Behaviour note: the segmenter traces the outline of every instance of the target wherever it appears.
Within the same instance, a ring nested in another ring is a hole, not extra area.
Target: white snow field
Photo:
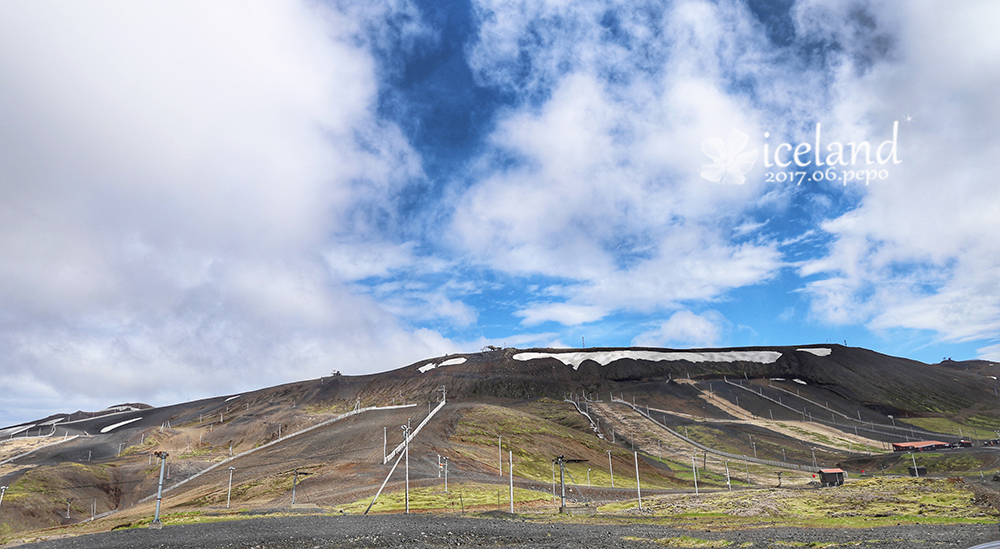
[[[822,357],[831,355],[832,349],[828,348],[801,348],[795,350],[809,353]]]
[[[465,357],[459,357],[457,358],[449,359],[444,361],[439,364],[434,363],[430,363],[420,367],[418,369],[421,373],[425,373],[435,368],[439,367],[462,364],[467,361]]]
[[[119,427],[138,421],[142,419],[142,417],[138,417],[130,419],[124,421],[107,426],[101,429],[100,432],[102,434],[109,432]]]
[[[616,360],[625,359],[652,361],[687,361],[695,363],[706,362],[750,362],[770,364],[774,362],[781,357],[781,353],[774,351],[735,351],[713,352],[686,352],[618,350],[614,351],[584,351],[564,353],[550,353],[526,352],[515,354],[512,358],[522,361],[544,358],[554,358],[573,367],[575,371],[584,360],[592,360],[604,366]]]

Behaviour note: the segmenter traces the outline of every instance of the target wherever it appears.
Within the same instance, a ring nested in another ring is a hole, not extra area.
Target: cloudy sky
[[[0,4],[0,425],[133,400],[159,405],[325,375],[384,371],[444,353],[477,351],[486,344],[519,346],[716,346],[845,343],[934,363],[946,357],[1000,359],[1000,190],[995,163],[1000,156],[1000,35],[992,28],[1000,13],[995,2],[877,2],[834,0],[411,0],[90,2],[15,0]]]

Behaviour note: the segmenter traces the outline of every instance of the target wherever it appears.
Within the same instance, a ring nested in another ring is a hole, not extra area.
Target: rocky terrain
[[[622,548],[681,547],[727,547],[757,549],[800,547],[856,547],[866,549],[909,549],[923,547],[964,549],[999,538],[996,525],[928,525],[851,529],[761,528],[732,531],[691,531],[644,524],[582,524],[479,517],[471,518],[449,516],[393,515],[372,517],[288,517],[170,527],[159,530],[140,529],[61,539],[20,546],[24,549],[153,549],[167,547],[174,549],[243,549],[356,549],[368,548],[431,549],[441,547],[486,547],[576,549],[581,547]]]

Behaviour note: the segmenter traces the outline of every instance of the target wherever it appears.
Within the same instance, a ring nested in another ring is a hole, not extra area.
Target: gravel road
[[[920,548],[924,549],[953,548],[964,549],[1000,538],[997,525],[924,525],[858,529],[824,529],[766,528],[737,531],[682,530],[645,524],[623,525],[553,523],[516,518],[470,517],[414,514],[410,515],[275,517],[192,525],[165,526],[162,530],[135,529],[53,540],[18,546],[22,549],[292,549],[488,547],[526,548],[645,548],[662,547],[653,541],[684,536],[706,540],[730,540],[732,547],[784,549],[822,543],[835,543],[839,546],[885,549]]]

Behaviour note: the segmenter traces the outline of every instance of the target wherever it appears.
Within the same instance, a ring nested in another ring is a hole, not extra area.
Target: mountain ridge
[[[300,380],[243,392],[245,394],[291,387],[317,382],[327,387],[316,395],[322,398],[348,398],[350,390],[371,397],[388,394],[387,390],[395,383],[409,392],[430,392],[438,387],[442,379],[455,381],[456,387],[449,390],[453,398],[464,396],[466,391],[475,396],[520,399],[550,396],[564,389],[566,384],[578,384],[592,390],[611,390],[622,384],[693,375],[696,379],[721,379],[726,376],[797,378],[839,394],[845,398],[877,407],[887,413],[931,411],[904,393],[916,391],[925,396],[924,402],[938,402],[948,408],[971,406],[977,397],[990,397],[984,383],[1000,384],[984,371],[1000,366],[990,361],[946,361],[934,364],[836,344],[806,344],[801,345],[706,348],[610,347],[571,348],[506,348],[469,353],[455,353],[422,359],[395,369],[372,374],[323,376],[314,380]],[[589,359],[571,372],[563,370],[557,358],[542,358],[529,361],[514,360],[515,355],[530,353],[553,355],[616,353],[623,351],[669,354],[713,354],[743,352],[778,352],[782,355],[770,364],[747,360],[693,362],[681,359],[662,361],[622,358],[603,365]],[[57,413],[46,417],[0,428],[0,438],[6,430],[27,425],[49,425],[54,420],[77,421],[117,412],[116,407],[129,406],[141,409],[183,406],[179,403],[156,407],[140,403],[125,403],[92,412]],[[954,374],[961,390],[948,390],[952,385],[941,386],[939,375]],[[436,366],[424,372],[420,368],[465,358],[461,364]],[[831,349],[829,356],[818,356],[804,349]],[[887,369],[899,369],[907,373],[906,378],[894,375]],[[961,371],[965,364],[973,365],[975,371]],[[214,400],[221,397],[202,398],[195,402]],[[489,384],[504,381],[508,383],[494,387]],[[503,374],[495,380],[493,373]]]

